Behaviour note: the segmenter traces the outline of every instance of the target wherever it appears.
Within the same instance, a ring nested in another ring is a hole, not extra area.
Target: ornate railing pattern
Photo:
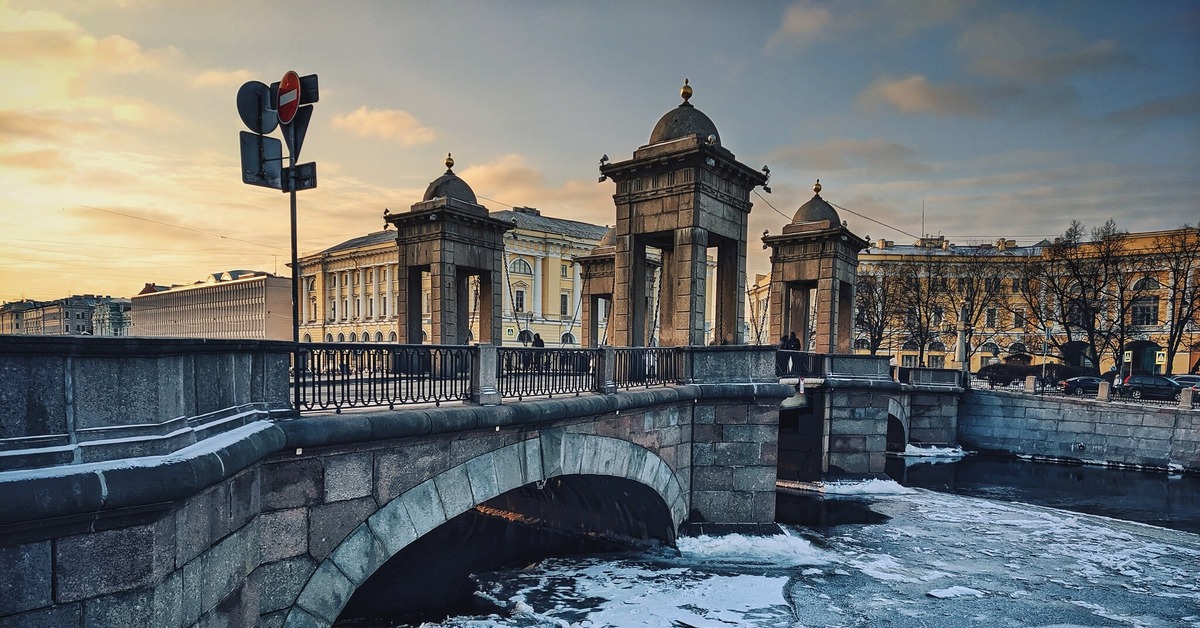
[[[498,348],[497,389],[502,397],[517,397],[549,396],[590,392],[596,389],[596,368],[599,363],[600,349]]]
[[[795,377],[818,378],[824,376],[824,355],[810,352],[787,350],[777,350],[776,355],[776,374],[780,377]]]
[[[617,388],[646,387],[676,383],[680,378],[680,362],[679,353],[674,347],[637,347],[633,348],[617,348],[613,350],[614,355],[613,380]]]
[[[298,386],[301,410],[332,409],[340,412],[344,408],[375,406],[394,407],[401,404],[467,400],[470,394],[471,347],[438,345],[384,345],[337,343],[301,343],[292,367],[294,385]]]

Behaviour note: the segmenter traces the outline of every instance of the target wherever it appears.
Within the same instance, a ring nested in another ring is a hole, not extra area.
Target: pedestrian
[[[788,350],[801,351],[801,345],[794,331],[791,331],[788,338],[787,343],[788,346],[786,347]]]
[[[535,333],[532,342],[532,347],[536,349],[545,347],[545,343],[539,333]],[[544,363],[544,356],[539,354],[534,356],[534,363],[537,370],[542,370]]]

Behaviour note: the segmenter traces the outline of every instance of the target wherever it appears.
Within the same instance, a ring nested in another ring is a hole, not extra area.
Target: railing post
[[[677,361],[677,378],[676,383],[679,385],[687,385],[693,383],[695,380],[693,353],[690,346],[681,346],[674,349]]]
[[[597,362],[594,374],[595,378],[594,391],[604,394],[614,394],[616,390],[615,377],[614,379],[616,355],[614,348],[610,346],[603,346],[596,355]]]
[[[501,396],[498,390],[498,352],[496,346],[490,343],[482,344],[473,347],[472,356],[471,381],[470,401],[475,404],[488,406],[501,404]]]
[[[1097,394],[1097,399],[1103,401],[1111,401],[1111,384],[1107,381],[1101,381],[1099,384]]]
[[[1193,404],[1194,390],[1189,387],[1183,389],[1180,396],[1179,407],[1183,409],[1191,409]]]
[[[1026,377],[1024,385],[1024,392],[1029,393],[1033,393],[1037,392],[1037,383],[1036,385],[1037,376],[1031,375]]]

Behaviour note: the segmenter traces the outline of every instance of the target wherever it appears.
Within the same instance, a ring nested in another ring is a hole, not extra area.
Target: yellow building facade
[[[582,304],[579,267],[573,258],[591,253],[605,233],[607,227],[542,215],[536,208],[521,207],[490,213],[490,217],[513,223],[514,228],[505,234],[502,334],[504,345],[531,345],[536,333],[547,346],[579,346]],[[301,283],[301,340],[305,342],[398,342],[396,304],[402,296],[397,280],[399,257],[395,231],[385,230],[355,238],[299,259]],[[422,311],[423,337],[427,339],[430,323],[429,298],[430,283],[427,275],[422,282]],[[472,286],[470,311],[471,341],[478,337],[478,291]]]

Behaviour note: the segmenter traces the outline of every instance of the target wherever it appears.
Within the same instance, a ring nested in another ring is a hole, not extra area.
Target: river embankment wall
[[[1036,396],[1006,391],[970,390],[965,392],[959,406],[957,430],[959,443],[965,447],[983,451],[1155,468],[1200,472],[1200,411],[1168,406],[1141,405],[1051,396]]]

